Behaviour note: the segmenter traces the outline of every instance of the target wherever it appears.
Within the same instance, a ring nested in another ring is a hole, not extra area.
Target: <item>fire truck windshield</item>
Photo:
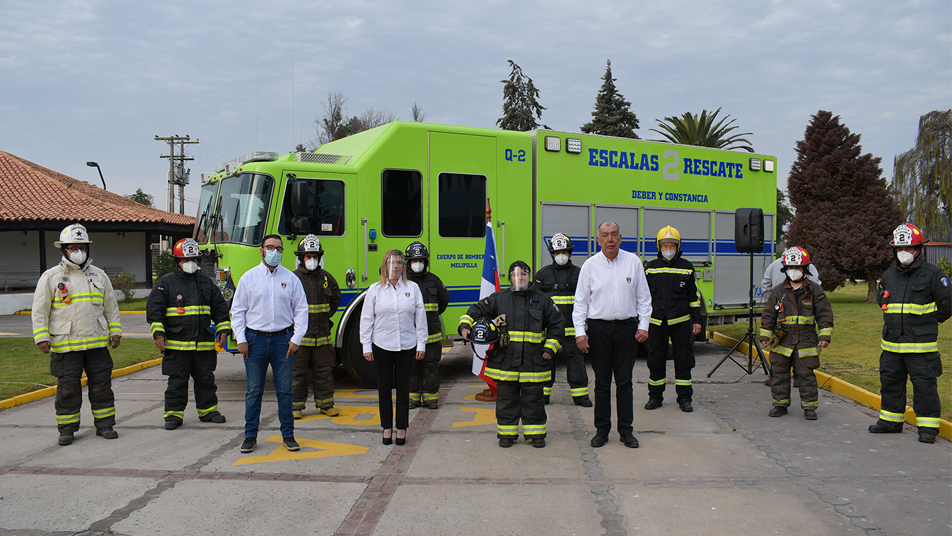
[[[268,175],[253,173],[245,173],[222,179],[219,194],[220,204],[210,232],[214,242],[230,242],[254,245],[259,245],[264,236],[270,202],[274,187],[274,179]]]

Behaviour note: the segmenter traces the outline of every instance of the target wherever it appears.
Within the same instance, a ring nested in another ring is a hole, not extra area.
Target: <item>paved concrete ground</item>
[[[593,410],[572,405],[562,369],[548,413],[548,447],[538,450],[521,441],[508,450],[497,447],[492,404],[472,399],[484,387],[470,374],[469,347],[457,346],[445,353],[439,410],[413,409],[407,446],[382,446],[374,391],[356,389],[340,377],[336,396],[343,415],[332,419],[309,409],[295,428],[302,450],[291,454],[281,446],[273,390],[265,398],[258,449],[249,456],[237,452],[243,435],[244,371],[239,359],[222,353],[218,369],[220,408],[229,420],[223,425],[199,423],[190,401],[184,427],[171,432],[162,429],[164,379],[157,367],[115,379],[119,440],[107,441],[95,436],[87,402],[83,408],[83,427],[70,447],[57,447],[52,397],[0,413],[0,534],[270,534],[479,535],[538,534],[579,535],[610,534],[950,535],[952,526],[952,449],[945,439],[934,445],[919,444],[911,426],[901,435],[876,436],[865,432],[876,413],[822,390],[818,422],[805,421],[799,408],[782,418],[769,418],[770,397],[761,372],[749,377],[729,360],[708,380],[705,376],[727,349],[712,343],[697,345],[694,413],[680,413],[670,384],[664,408],[646,412],[647,370],[642,360],[635,365],[635,430],[642,447],[627,450],[614,432],[605,448],[591,449]]]

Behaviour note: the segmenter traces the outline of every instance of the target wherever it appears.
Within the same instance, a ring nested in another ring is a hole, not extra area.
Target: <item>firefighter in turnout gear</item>
[[[439,368],[442,355],[442,346],[441,342],[444,337],[440,315],[445,311],[449,302],[450,294],[438,276],[429,271],[429,252],[423,244],[417,241],[410,244],[405,251],[408,278],[419,286],[423,298],[428,324],[428,337],[423,360],[414,360],[411,369],[409,389],[409,403],[411,409],[424,405],[431,409],[438,409],[438,393],[440,382]]]
[[[555,357],[563,357],[566,362],[566,377],[574,404],[585,407],[593,407],[589,397],[587,372],[585,367],[584,356],[575,343],[575,330],[571,323],[576,288],[580,271],[580,267],[573,264],[571,259],[573,248],[572,239],[561,233],[555,233],[549,241],[548,249],[554,262],[536,273],[535,286],[553,299],[565,320],[565,336],[562,348]],[[556,373],[556,360],[552,360],[552,375],[544,386],[544,403],[549,404]]]
[[[65,446],[73,443],[73,435],[79,429],[82,400],[81,378],[84,370],[88,380],[88,395],[97,435],[109,439],[116,439],[114,396],[111,386],[113,363],[108,347],[117,348],[122,338],[119,309],[110,279],[104,271],[92,265],[89,250],[90,239],[85,228],[77,223],[64,228],[54,246],[61,249],[63,256],[59,264],[43,273],[37,283],[32,308],[33,335],[38,348],[44,353],[51,353],[50,374],[58,378],[55,406],[60,445]]]
[[[522,423],[524,437],[532,442],[533,447],[541,448],[545,446],[546,424],[543,389],[544,385],[551,377],[551,359],[560,350],[564,334],[562,316],[554,302],[540,290],[531,286],[531,271],[524,261],[515,261],[509,268],[510,287],[494,293],[472,305],[460,319],[459,332],[467,340],[476,319],[483,317],[491,319],[500,330],[500,339],[487,354],[485,374],[497,382],[496,412],[499,446],[505,448],[510,447],[517,438],[520,419]]]
[[[331,338],[332,316],[336,313],[341,301],[341,291],[335,278],[327,271],[322,268],[324,251],[317,235],[309,234],[302,239],[295,253],[301,262],[294,273],[301,280],[307,299],[309,313],[307,331],[300,346],[294,355],[292,382],[292,393],[293,399],[292,412],[294,419],[301,419],[306,406],[309,390],[313,390],[316,408],[323,414],[333,417],[340,415],[340,410],[334,407],[334,383],[333,368],[337,365],[335,347]]]
[[[176,259],[176,269],[158,279],[148,298],[146,319],[149,323],[156,347],[163,352],[162,373],[169,377],[165,395],[164,429],[173,430],[182,425],[187,404],[189,377],[193,380],[195,402],[199,418],[202,422],[223,423],[227,420],[218,410],[217,388],[214,375],[217,365],[216,339],[223,348],[231,329],[228,307],[218,286],[207,276],[199,273],[200,252],[198,243],[190,237],[179,241],[173,246],[173,255]]]
[[[925,242],[921,229],[905,222],[894,230],[892,243],[896,262],[885,271],[880,281],[877,300],[883,311],[884,324],[881,345],[880,372],[882,401],[879,420],[868,428],[871,433],[902,433],[906,403],[906,382],[908,376],[913,388],[913,408],[915,412],[920,442],[934,443],[940,427],[940,401],[937,388],[937,377],[943,374],[937,340],[938,326],[952,316],[952,290],[948,276],[935,266],[926,261],[922,249]]]
[[[666,226],[656,235],[658,258],[646,263],[646,277],[652,298],[652,311],[649,328],[647,365],[649,369],[649,399],[645,406],[648,411],[661,407],[666,383],[666,364],[669,338],[673,352],[677,401],[682,412],[692,412],[693,389],[691,372],[696,363],[693,348],[693,338],[702,331],[700,307],[693,264],[682,257],[680,233],[674,227]]]
[[[791,247],[783,252],[783,270],[786,276],[785,281],[773,289],[763,309],[759,338],[762,346],[767,349],[772,335],[776,335],[776,345],[770,352],[769,359],[773,372],[771,391],[773,408],[769,411],[769,417],[779,417],[786,414],[791,401],[790,373],[791,365],[799,381],[799,390],[801,407],[807,420],[817,420],[818,390],[816,377],[813,371],[819,366],[821,349],[826,348],[830,342],[833,329],[833,309],[821,286],[805,278],[811,259],[807,251],[799,247]]]

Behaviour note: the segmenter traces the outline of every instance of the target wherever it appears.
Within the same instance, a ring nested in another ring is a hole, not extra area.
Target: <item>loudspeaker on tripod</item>
[[[763,251],[764,243],[764,223],[763,210],[759,208],[738,208],[735,212],[735,246],[738,253],[759,253]]]

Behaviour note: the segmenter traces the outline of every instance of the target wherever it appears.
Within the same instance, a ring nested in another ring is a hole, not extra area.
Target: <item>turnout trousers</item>
[[[218,413],[217,402],[217,388],[214,375],[217,365],[217,352],[213,350],[205,351],[167,350],[163,353],[162,374],[168,376],[167,388],[165,392],[165,406],[164,419],[182,422],[188,399],[188,385],[190,376],[194,383],[194,396],[199,417],[203,418]]]
[[[81,380],[84,370],[87,376],[88,396],[96,429],[115,427],[115,417],[114,396],[111,386],[111,374],[114,364],[106,346],[82,351],[59,353],[55,352],[51,353],[50,374],[58,378],[55,406],[57,425],[60,432],[77,432],[80,426],[80,411],[82,403],[82,387]]]
[[[432,400],[437,400],[440,383],[440,362],[442,355],[442,342],[432,342],[425,345],[425,357],[422,361],[413,360],[411,370],[409,390],[409,397],[412,401],[426,405]]]
[[[546,416],[543,391],[544,386],[542,382],[497,381],[496,409],[497,427],[497,437],[514,439],[518,437],[518,428],[521,419],[523,430],[523,434],[526,439],[542,438],[546,436]]]
[[[564,359],[566,363],[566,379],[570,388],[571,396],[575,399],[589,396],[588,382],[588,378],[584,360],[584,354],[578,349],[574,337],[566,337],[561,349],[554,357],[552,365],[552,374],[550,380],[545,383],[544,392],[544,396],[550,396],[556,377],[557,360]]]
[[[907,391],[906,382],[907,375],[913,387],[913,407],[920,433],[938,434],[940,413],[941,408],[937,388],[937,377],[942,374],[942,369],[939,352],[917,353],[899,353],[883,351],[880,359],[881,401],[881,411],[878,422],[883,427],[892,430],[901,429],[904,418]]]
[[[637,350],[637,342],[635,338],[638,326],[638,319],[633,319],[609,321],[589,319],[587,333],[589,340],[591,363],[595,377],[594,423],[598,434],[607,436],[611,429],[611,384],[614,377],[616,388],[615,393],[617,417],[617,430],[622,435],[633,434],[633,399],[632,376]]]
[[[692,375],[692,370],[695,365],[695,359],[692,342],[693,334],[693,325],[691,321],[685,321],[670,326],[665,318],[660,325],[650,324],[649,329],[648,352],[647,363],[649,371],[649,383],[648,390],[650,398],[663,399],[666,381],[666,362],[670,340],[674,359],[675,381],[675,388],[678,402],[686,401],[690,402],[693,396]]]
[[[791,356],[787,357],[777,352],[771,352],[769,359],[773,373],[771,384],[772,406],[789,407],[791,403],[791,375],[790,371],[792,366],[798,380],[801,408],[816,410],[818,406],[818,384],[813,369],[809,368],[799,356],[799,349],[793,349]]]
[[[314,393],[315,409],[328,409],[334,406],[334,381],[333,370],[336,365],[336,353],[333,345],[309,346],[301,345],[295,353],[292,376],[293,410],[301,410],[305,409],[310,389]]]

